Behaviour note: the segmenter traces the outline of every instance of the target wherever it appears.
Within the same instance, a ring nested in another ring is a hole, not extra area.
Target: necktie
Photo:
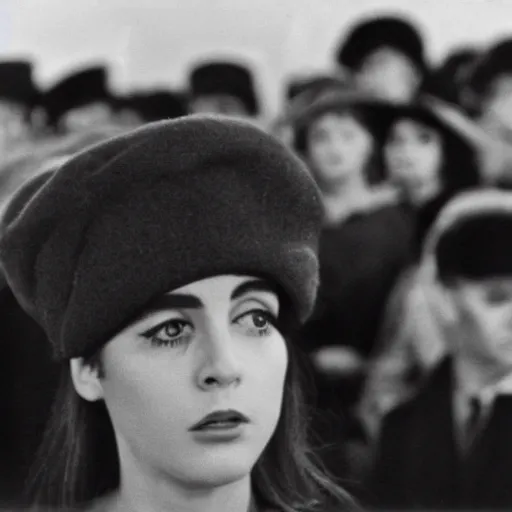
[[[482,411],[482,405],[479,399],[475,397],[471,397],[469,401],[469,413],[468,418],[465,425],[463,441],[465,449],[469,450],[473,444],[477,436],[479,429],[479,425],[481,417]]]

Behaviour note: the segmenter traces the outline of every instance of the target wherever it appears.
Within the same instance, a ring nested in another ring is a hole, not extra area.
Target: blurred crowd
[[[512,348],[512,192],[508,192],[512,179],[512,38],[490,42],[488,46],[455,48],[438,67],[427,62],[424,36],[410,19],[380,16],[362,19],[340,38],[335,61],[328,71],[289,77],[281,113],[264,127],[292,148],[306,162],[322,193],[326,221],[320,244],[320,290],[314,313],[295,338],[301,348],[312,421],[311,437],[321,461],[337,479],[367,505],[380,509],[512,509],[512,487],[506,482],[512,466]],[[108,69],[100,66],[76,70],[46,90],[39,90],[32,77],[32,63],[24,61],[0,61],[0,209],[24,180],[89,145],[145,123],[197,113],[235,115],[261,124],[262,100],[258,95],[252,70],[241,62],[207,61],[190,70],[186,90],[143,90],[120,97],[109,89]],[[6,502],[20,496],[37,453],[57,384],[57,373],[46,349],[42,331],[20,308],[3,280],[0,295],[0,336],[6,347],[2,363],[1,477],[0,485]]]

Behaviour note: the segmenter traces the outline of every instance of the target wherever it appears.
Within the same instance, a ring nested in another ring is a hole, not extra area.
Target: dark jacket
[[[453,381],[451,360],[447,357],[434,372],[426,385],[416,398],[392,411],[384,420],[375,466],[368,488],[368,499],[376,508],[389,510],[404,509],[469,510],[512,509],[512,487],[511,483],[512,467],[512,396],[505,395],[497,397],[488,422],[469,453],[463,458],[457,446],[452,409]]]

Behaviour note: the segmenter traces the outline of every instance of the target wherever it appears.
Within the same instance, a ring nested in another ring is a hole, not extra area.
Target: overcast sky
[[[94,61],[105,60],[112,65],[112,86],[119,90],[151,85],[182,85],[190,62],[203,56],[212,55],[240,56],[249,61],[257,71],[261,88],[272,108],[277,104],[279,92],[278,86],[285,74],[306,69],[323,69],[331,65],[333,48],[348,25],[362,15],[393,11],[407,14],[415,19],[424,32],[430,57],[436,61],[451,47],[472,42],[485,44],[506,34],[512,34],[512,0],[177,0],[0,0],[0,52],[5,56],[30,55],[37,61],[36,78],[42,86],[48,85],[73,68]]]

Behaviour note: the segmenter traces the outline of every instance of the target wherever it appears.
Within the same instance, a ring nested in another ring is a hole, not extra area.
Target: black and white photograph
[[[0,0],[0,344],[0,512],[355,512],[512,510],[512,0]]]

